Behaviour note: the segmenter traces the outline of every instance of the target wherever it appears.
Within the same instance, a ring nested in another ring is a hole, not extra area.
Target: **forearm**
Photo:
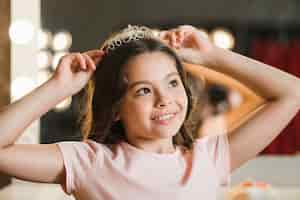
[[[210,52],[210,54],[205,65],[211,68],[216,70],[227,74],[238,80],[239,80],[253,90],[256,91],[266,99],[273,99],[284,96],[289,95],[297,95],[297,97],[300,97],[300,89],[299,91],[300,82],[299,78],[298,78],[280,70],[255,60],[230,51],[219,48],[214,48],[214,50]]]
[[[63,100],[65,95],[59,94],[57,85],[55,81],[50,80],[37,88],[19,100],[3,108],[0,113],[0,148],[13,144],[16,140],[22,133],[32,122],[40,117],[49,110],[62,100]]]

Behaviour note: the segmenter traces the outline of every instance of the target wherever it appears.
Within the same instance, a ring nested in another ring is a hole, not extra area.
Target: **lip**
[[[176,117],[177,113],[178,112],[169,112],[171,113],[167,113],[159,115],[156,116],[151,118],[154,122],[162,125],[166,125]],[[173,115],[171,118],[162,120],[154,120],[157,118],[164,115],[168,115],[169,114]]]
[[[160,113],[153,116],[150,118],[153,120],[156,118],[166,115],[171,114],[175,114],[176,116],[177,112],[163,112],[165,113]]]

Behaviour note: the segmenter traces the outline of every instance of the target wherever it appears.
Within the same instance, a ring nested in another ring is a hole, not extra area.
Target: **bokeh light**
[[[12,42],[16,44],[23,44],[21,45],[27,44],[33,39],[34,33],[34,28],[33,24],[29,21],[24,19],[20,19],[20,20],[15,21],[10,25],[9,32],[9,36]]]
[[[52,46],[55,51],[62,51],[66,50],[70,48],[72,44],[72,37],[71,33],[70,33],[66,31],[61,31],[63,32],[59,32],[54,35],[53,42]]]
[[[221,28],[220,28],[213,30],[211,34],[211,38],[214,44],[219,47],[227,49],[232,49],[234,47],[235,41],[233,34],[229,31],[225,29]]]

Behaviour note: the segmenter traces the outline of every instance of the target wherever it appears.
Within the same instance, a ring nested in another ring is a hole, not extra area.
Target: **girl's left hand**
[[[209,56],[215,47],[208,39],[204,37],[200,31],[196,28],[192,26],[188,25],[184,25],[177,28],[164,31],[160,32],[160,37],[162,41],[175,50],[180,58],[185,61],[204,65],[208,60]]]

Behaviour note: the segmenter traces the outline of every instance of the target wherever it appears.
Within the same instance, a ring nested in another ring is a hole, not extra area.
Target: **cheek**
[[[127,116],[137,119],[147,117],[151,113],[152,107],[152,101],[145,99],[144,99],[140,101],[130,101],[123,105],[123,109],[120,111],[122,112],[124,117],[129,117]]]
[[[184,118],[187,113],[188,107],[188,98],[184,90],[184,93],[177,98],[180,100],[178,100],[183,112],[182,113],[182,117]]]
[[[121,113],[121,117],[125,127],[129,132],[132,131],[137,130],[137,131],[145,128],[150,126],[150,119],[149,121],[151,114],[151,106],[145,102],[142,104],[136,104],[138,103],[128,105],[125,110]]]
[[[188,103],[188,98],[186,93],[183,87],[182,89],[181,87],[180,91],[176,91],[175,95],[178,97],[176,97],[180,103],[183,107],[187,107]]]
[[[182,103],[184,111],[187,112],[188,106],[188,99],[186,95],[183,99],[182,97],[182,102],[184,103]]]

